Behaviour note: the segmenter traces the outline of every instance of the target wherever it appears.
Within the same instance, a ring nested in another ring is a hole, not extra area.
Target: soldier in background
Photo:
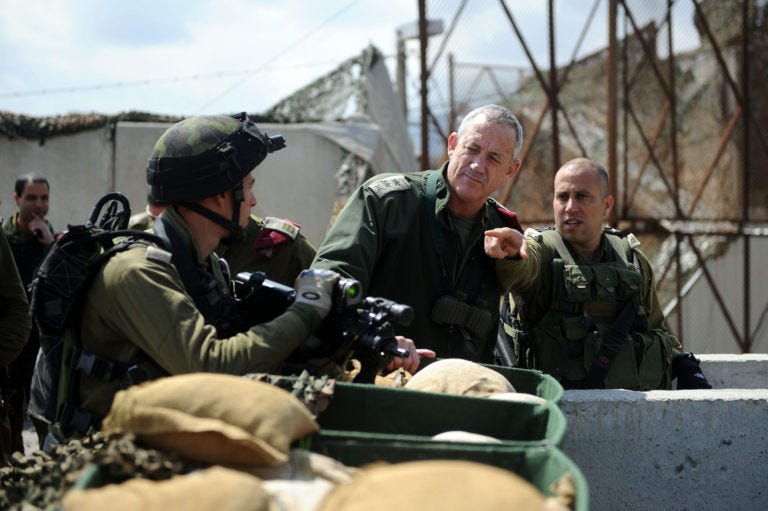
[[[32,325],[27,297],[4,232],[0,231],[0,466],[5,465],[9,456],[15,451],[24,451],[23,442],[16,438],[16,430],[11,423],[17,423],[19,410],[8,402],[9,395],[18,391],[18,385],[8,377],[8,368],[21,351],[27,341]]]
[[[15,183],[13,199],[19,209],[2,225],[24,288],[28,290],[37,269],[49,251],[57,236],[51,224],[46,218],[49,210],[50,188],[48,180],[42,174],[28,173],[18,177]],[[7,404],[12,408],[11,421],[14,449],[23,450],[22,435],[35,361],[39,348],[39,333],[34,324],[23,349],[16,359],[6,367],[12,389],[8,389]]]
[[[165,208],[164,204],[159,203],[152,198],[151,194],[148,194],[147,199],[147,203],[144,211],[135,214],[130,217],[127,228],[133,230],[138,230],[145,231],[151,229],[156,219],[162,212]]]

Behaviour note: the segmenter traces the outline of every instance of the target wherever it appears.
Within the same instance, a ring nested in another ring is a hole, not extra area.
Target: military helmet
[[[156,143],[146,171],[147,182],[150,186],[150,196],[154,201],[167,204],[193,202],[236,188],[250,171],[265,159],[267,154],[285,147],[285,142],[282,136],[270,137],[260,131],[244,112],[235,116],[217,115],[192,117],[175,124],[166,130]]]

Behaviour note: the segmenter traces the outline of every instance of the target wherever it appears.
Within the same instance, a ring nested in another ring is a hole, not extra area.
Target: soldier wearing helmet
[[[187,119],[169,127],[157,141],[146,172],[151,198],[167,206],[154,225],[154,232],[166,242],[166,249],[139,242],[111,257],[97,273],[86,295],[79,332],[80,345],[90,363],[73,363],[78,372],[74,383],[65,388],[76,388],[77,398],[65,401],[70,409],[56,417],[64,437],[98,425],[109,410],[114,394],[127,384],[161,376],[193,372],[241,374],[252,372],[276,372],[285,358],[318,328],[331,306],[331,293],[339,275],[331,271],[304,271],[296,280],[296,299],[286,312],[270,322],[254,326],[243,325],[235,311],[226,272],[213,250],[223,240],[240,239],[254,203],[252,170],[272,152],[285,147],[282,137],[267,137],[243,114],[236,116],[204,116]],[[110,367],[106,374],[97,368]]]

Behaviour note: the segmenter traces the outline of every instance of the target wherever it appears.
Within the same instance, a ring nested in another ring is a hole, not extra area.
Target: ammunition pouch
[[[484,339],[487,335],[493,323],[493,319],[491,314],[487,309],[474,306],[468,304],[451,295],[442,295],[435,303],[432,308],[430,318],[437,323],[455,326],[465,329],[468,334],[473,338]]]

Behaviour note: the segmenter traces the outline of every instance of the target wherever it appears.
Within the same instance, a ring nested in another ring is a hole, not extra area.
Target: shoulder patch
[[[380,198],[389,193],[394,191],[405,190],[409,189],[411,185],[405,177],[398,175],[384,178],[373,182],[368,185],[368,188],[376,194],[376,196]]]
[[[632,233],[629,233],[626,237],[627,240],[631,249],[632,249],[640,245],[641,243],[637,237]]]
[[[171,253],[168,251],[158,247],[151,245],[147,247],[146,255],[146,259],[165,263],[167,264],[171,262]]]
[[[495,209],[501,218],[507,226],[519,231],[523,232],[522,226],[520,224],[516,213],[509,210],[500,203],[493,198],[489,198],[488,202],[491,207]]]
[[[524,233],[524,235],[533,239],[538,242],[540,242],[543,240],[543,236],[539,230],[532,228],[527,228]]]
[[[264,220],[264,228],[279,232],[284,234],[295,240],[300,231],[300,225],[290,220],[268,216]]]

